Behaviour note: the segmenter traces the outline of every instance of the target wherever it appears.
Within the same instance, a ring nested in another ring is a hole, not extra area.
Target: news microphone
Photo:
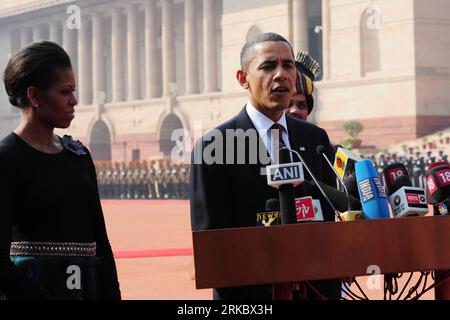
[[[334,163],[334,167],[339,177],[344,178],[354,173],[355,169],[354,167],[356,162],[357,162],[363,159],[349,150],[339,147],[336,153],[335,161]]]
[[[328,203],[335,214],[339,221],[343,221],[340,213],[336,208],[333,203],[323,189],[321,185],[316,178],[301,155],[297,151],[293,150],[289,150],[294,153],[295,153],[300,160],[304,167],[307,171],[313,180],[316,184],[322,195],[325,199],[327,203]]]
[[[433,168],[427,172],[427,184],[426,195],[428,203],[433,205],[438,204],[448,198],[450,198],[450,165],[442,165]]]
[[[265,210],[268,211],[279,211],[280,209],[279,199],[269,199],[266,201]]]
[[[266,201],[265,210],[264,212],[258,213],[257,214],[257,226],[266,227],[268,227],[274,225],[280,225],[279,200],[277,199],[270,199]]]
[[[281,219],[281,224],[292,224],[296,223],[296,216],[295,197],[294,186],[299,184],[304,181],[303,169],[301,163],[293,163],[291,160],[290,152],[288,148],[283,145],[279,150],[279,163],[277,164],[266,167],[268,185],[279,189],[279,199]]]
[[[406,175],[402,175],[397,176],[394,182],[393,193],[389,197],[390,202],[394,218],[397,218],[413,216],[420,216],[424,215],[428,213],[428,205],[426,200],[425,191],[423,188],[416,187],[412,187],[411,179]]]
[[[430,170],[438,166],[450,166],[450,164],[448,162],[444,161],[439,161],[441,162],[434,162],[429,165],[428,170]]]
[[[355,208],[357,211],[362,209],[361,203],[359,200],[359,193],[357,198],[350,195],[348,198],[344,192],[337,189],[324,183],[319,181],[318,183],[322,189],[328,196],[330,200],[334,205],[336,209],[340,212],[344,212],[348,210],[349,202],[351,207]],[[314,198],[324,198],[316,182],[312,181],[306,181],[302,184],[307,188],[309,194]]]
[[[436,165],[440,163],[430,164],[430,168],[427,173],[427,185],[426,192],[427,202],[433,205],[434,215],[449,215],[450,195],[449,184],[450,172],[450,166],[447,162],[441,165]]]
[[[320,145],[316,148],[316,152],[319,156],[323,156],[326,162],[332,170],[342,186],[347,196],[347,198],[349,198],[349,194],[346,186],[342,178],[341,178],[331,162],[328,158],[326,154],[327,149],[325,146],[321,145]],[[348,206],[348,210],[352,210],[352,208],[349,200]]]
[[[393,190],[395,189],[395,182],[397,178],[398,177],[403,175],[408,177],[408,173],[406,168],[403,164],[399,163],[395,163],[387,166],[383,169],[382,174],[382,180],[387,192],[387,195],[390,196],[397,190]]]
[[[366,219],[377,219],[390,218],[388,199],[384,188],[379,178],[373,162],[370,160],[362,160],[355,163],[356,180],[363,209]]]
[[[323,156],[330,167],[339,181],[343,188],[347,197],[348,204],[347,209],[343,212],[342,216],[344,221],[351,221],[364,219],[364,214],[362,210],[361,204],[358,200],[357,207],[352,205],[352,201],[346,184],[333,165],[326,155],[326,149],[323,145],[319,145],[316,150],[318,154]],[[355,175],[352,174],[348,175],[347,174],[347,178]],[[359,198],[358,194],[355,198]],[[355,182],[356,185],[356,179]]]
[[[356,180],[356,178],[355,174],[352,174],[344,179],[344,184],[345,184],[349,194],[349,196],[355,197],[355,198],[359,199],[359,192]]]

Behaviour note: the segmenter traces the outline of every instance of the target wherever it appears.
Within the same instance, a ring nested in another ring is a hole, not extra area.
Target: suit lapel
[[[302,136],[298,129],[295,125],[294,121],[288,116],[286,116],[287,126],[288,128],[289,140],[291,147],[291,149],[297,151],[297,152],[301,152],[300,148],[304,148],[304,145],[302,145]]]
[[[257,164],[252,164],[250,166],[254,172],[254,174],[259,176],[263,180],[265,184],[267,184],[267,180],[266,176],[261,174],[261,170],[267,165],[261,163],[259,155],[260,153],[264,152],[268,158],[271,158],[263,142],[261,137],[257,131],[253,123],[248,115],[246,111],[246,106],[241,111],[236,118],[236,129],[242,129],[246,131],[250,129],[256,131],[258,136],[258,144],[257,148],[258,152],[257,159]],[[246,142],[246,148],[247,157],[246,161],[248,161],[249,152],[250,148],[254,148],[256,146],[251,146]]]

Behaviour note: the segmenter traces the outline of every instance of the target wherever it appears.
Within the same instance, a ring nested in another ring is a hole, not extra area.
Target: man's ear
[[[249,84],[247,80],[247,73],[241,69],[237,71],[236,76],[237,79],[240,85],[245,89],[249,89]]]

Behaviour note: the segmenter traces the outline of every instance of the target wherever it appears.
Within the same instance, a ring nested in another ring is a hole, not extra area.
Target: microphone
[[[427,202],[433,205],[434,209],[434,215],[449,215],[450,201],[450,165],[445,164],[432,167],[427,173],[427,185],[426,194]]]
[[[441,162],[434,162],[429,165],[428,170],[430,170],[438,166],[450,166],[450,164],[448,162],[444,161],[439,161]]]
[[[396,191],[399,189],[395,190],[395,181],[398,177],[403,175],[408,177],[409,176],[406,168],[403,164],[399,163],[395,163],[387,166],[383,169],[382,174],[382,180],[387,192],[387,195],[390,196]]]
[[[412,187],[411,178],[407,175],[402,174],[397,177],[394,182],[393,192],[389,199],[391,206],[394,218],[397,218],[413,216],[420,216],[424,215],[428,213],[428,205],[426,201],[425,190],[421,188],[417,187]]]
[[[339,177],[344,178],[354,173],[355,169],[355,163],[363,159],[352,152],[349,150],[339,147],[337,150],[334,165],[334,167]]]
[[[390,218],[389,206],[386,192],[379,178],[373,162],[370,160],[362,160],[355,163],[356,180],[363,209],[366,219],[377,219]]]
[[[279,151],[279,163],[277,164],[266,167],[268,185],[279,189],[279,199],[281,219],[281,224],[291,224],[296,223],[296,217],[295,196],[294,187],[304,181],[304,177],[302,165],[301,163],[295,163],[291,162],[290,151],[283,144]]]
[[[277,199],[270,199],[266,201],[265,210],[268,211],[279,211],[280,207],[279,200]]]
[[[274,225],[280,225],[279,203],[279,199],[270,199],[266,201],[265,210],[264,212],[258,213],[257,214],[257,226],[260,227],[268,227]]]
[[[442,165],[433,168],[427,172],[427,188],[426,192],[428,203],[435,205],[444,200],[450,197],[450,166],[446,165]]]
[[[332,170],[342,186],[346,195],[348,201],[348,205],[346,210],[343,211],[345,211],[342,216],[344,221],[352,221],[356,219],[361,219],[364,215],[362,211],[360,210],[355,210],[355,209],[352,205],[352,201],[351,201],[347,186],[331,162],[328,158],[326,154],[327,150],[325,146],[321,145],[319,145],[316,149],[316,151],[319,156],[322,155],[329,166]],[[360,202],[357,208],[361,208]]]
[[[341,184],[342,185],[347,196],[348,199],[349,195],[346,185],[336,170],[327,156],[326,153],[327,150],[325,146],[321,145],[320,145],[316,148],[316,152],[319,156],[323,156],[326,162],[330,167],[335,174]],[[351,210],[351,206],[349,201],[348,210]]]
[[[300,160],[303,165],[315,183],[320,192],[325,199],[327,203],[328,203],[335,214],[339,221],[343,221],[343,220],[340,213],[336,208],[332,201],[329,198],[326,192],[324,191],[322,186],[318,181],[306,163],[303,158],[298,152],[294,150],[289,150],[294,153],[295,153]]]

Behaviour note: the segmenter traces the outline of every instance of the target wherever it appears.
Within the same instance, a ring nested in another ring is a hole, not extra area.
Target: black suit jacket
[[[279,199],[278,190],[267,185],[267,179],[265,175],[261,175],[261,169],[265,167],[259,160],[252,165],[249,153],[250,147],[256,144],[248,139],[244,142],[246,153],[245,164],[237,164],[237,152],[238,146],[234,146],[234,155],[230,157],[230,150],[226,150],[226,146],[230,144],[229,138],[226,133],[228,129],[256,130],[244,107],[239,114],[206,135],[196,143],[193,150],[190,180],[191,216],[192,231],[256,226],[256,213],[265,211],[265,204],[268,199]],[[318,180],[335,186],[335,179],[330,169],[322,158],[316,154],[317,145],[324,145],[327,149],[329,158],[333,159],[333,153],[328,136],[324,130],[310,123],[287,116],[287,124],[291,148],[299,152]],[[272,299],[271,286],[248,286],[232,288],[218,288],[214,290],[214,299]],[[223,160],[222,164],[195,163],[194,155],[206,150],[211,151],[216,146],[214,155]],[[334,213],[326,203],[321,201],[325,221],[334,221]],[[307,190],[301,185],[295,188],[296,197],[309,196]],[[262,141],[258,145],[259,151],[269,156]],[[226,164],[227,157],[234,160],[233,164]],[[216,136],[220,133],[223,139],[222,144]],[[309,174],[305,171],[305,179],[310,180]]]

